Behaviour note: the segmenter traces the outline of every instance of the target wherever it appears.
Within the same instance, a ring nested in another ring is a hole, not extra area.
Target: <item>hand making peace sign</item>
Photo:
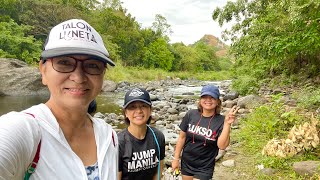
[[[240,108],[241,107],[233,106],[225,117],[225,122],[230,125],[235,121],[235,116],[237,112]]]

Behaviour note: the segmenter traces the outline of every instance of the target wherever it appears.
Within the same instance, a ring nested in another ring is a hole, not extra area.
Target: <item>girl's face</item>
[[[75,56],[63,57],[59,57],[47,59],[45,63],[40,62],[40,71],[42,76],[42,80],[43,84],[48,86],[50,93],[50,98],[48,102],[52,103],[60,107],[67,108],[81,108],[86,109],[90,103],[100,92],[102,87],[104,74],[105,72],[105,67],[101,67],[101,74],[95,75],[89,74],[83,70],[88,68],[90,73],[98,65],[101,65],[96,60],[87,60],[90,57],[83,55],[73,55]],[[67,68],[72,65],[75,66],[74,71],[66,73],[56,71],[58,70],[67,71],[62,68]],[[68,59],[70,57],[77,60],[77,64],[72,64]],[[85,59],[87,63],[83,64],[83,63]]]
[[[129,119],[130,123],[130,125],[138,125],[138,126],[142,125],[146,125],[148,120],[151,115],[151,109],[150,105],[140,101],[136,101],[131,103],[126,107],[125,112],[125,116]]]
[[[214,99],[212,96],[208,95],[205,95],[201,97],[200,100],[200,104],[202,107],[204,111],[210,111],[214,110],[217,106],[218,104],[218,100]]]

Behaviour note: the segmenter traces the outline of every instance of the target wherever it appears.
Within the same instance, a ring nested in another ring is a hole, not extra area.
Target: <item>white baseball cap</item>
[[[43,52],[41,54],[41,58],[45,59],[58,56],[67,55],[82,54],[96,57],[99,60],[112,66],[115,66],[114,62],[109,58],[109,54],[107,50],[104,45],[103,41],[101,37],[97,31],[85,21],[81,19],[70,19],[59,24],[52,28],[49,34],[45,43]]]

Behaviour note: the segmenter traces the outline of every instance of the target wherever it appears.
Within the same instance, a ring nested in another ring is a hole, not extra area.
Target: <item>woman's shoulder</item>
[[[191,115],[199,115],[200,113],[198,109],[192,109],[186,112],[188,113],[186,114]]]
[[[122,129],[122,130],[118,132],[118,136],[122,136],[128,133],[128,132],[127,128],[126,128]]]
[[[26,127],[23,125],[27,125],[28,124],[32,126],[38,124],[38,122],[34,120],[41,114],[43,114],[43,109],[42,104],[34,106],[19,112],[15,111],[8,112],[8,113],[1,116],[0,115],[0,120],[1,124],[6,123],[14,125],[19,125],[22,127]]]
[[[117,133],[119,141],[124,141],[125,140],[125,136],[128,136],[129,135],[128,132],[127,128],[124,129]]]
[[[88,115],[93,122],[99,127],[106,128],[111,128],[113,127],[109,124],[103,119],[95,117],[92,117],[89,113]]]
[[[153,131],[155,134],[159,136],[164,137],[164,136],[163,132],[158,129],[154,127],[149,126]]]

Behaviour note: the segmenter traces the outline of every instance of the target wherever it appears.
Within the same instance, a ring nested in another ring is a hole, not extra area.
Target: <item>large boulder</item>
[[[28,66],[25,62],[15,59],[10,59],[0,58],[0,95],[4,96],[5,95],[46,95],[49,93],[47,87],[42,84],[41,80],[41,76],[38,68]]]
[[[259,96],[255,95],[247,95],[249,96],[242,97],[238,99],[237,106],[242,107],[240,108],[244,108],[251,109],[257,107],[265,103],[265,100]]]
[[[104,80],[102,88],[102,92],[114,92],[117,88],[117,83],[116,83],[113,81],[108,80]]]

